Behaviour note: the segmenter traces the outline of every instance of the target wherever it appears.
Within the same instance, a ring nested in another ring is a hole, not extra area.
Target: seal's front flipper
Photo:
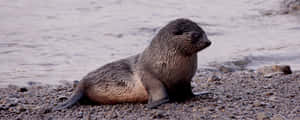
[[[148,103],[147,107],[151,109],[155,108],[165,103],[169,102],[169,99],[161,99],[163,100],[159,100]]]
[[[150,108],[155,108],[165,103],[169,102],[169,98],[164,86],[160,83],[161,84],[153,84],[153,82],[147,91],[149,95],[149,98],[147,107]]]
[[[151,82],[153,83],[149,84],[148,84],[146,88],[149,95],[148,102],[148,108],[154,108],[162,104],[169,102],[169,98],[166,90],[162,83],[160,81],[152,80]]]
[[[204,91],[203,92],[199,92],[193,93],[195,97],[202,99],[211,99],[215,96],[214,95],[212,92]]]
[[[163,83],[159,80],[154,77],[150,74],[146,72],[145,71],[142,75],[141,79],[143,84],[146,89],[147,92],[149,96],[148,97],[148,108],[154,108],[162,104],[169,102],[169,97],[166,89]]]

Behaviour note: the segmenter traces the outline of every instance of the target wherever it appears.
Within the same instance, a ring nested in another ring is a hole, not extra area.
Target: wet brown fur
[[[112,104],[128,102],[148,102],[149,107],[155,107],[166,102],[183,100],[195,96],[192,92],[190,83],[197,69],[197,53],[211,44],[207,38],[205,33],[197,24],[190,20],[186,19],[176,19],[161,29],[153,39],[148,47],[141,53],[137,55],[107,64],[92,72],[85,76],[79,83],[72,97],[65,103],[55,108],[57,110],[72,106],[74,104],[83,98],[86,98],[94,102],[101,104]]]

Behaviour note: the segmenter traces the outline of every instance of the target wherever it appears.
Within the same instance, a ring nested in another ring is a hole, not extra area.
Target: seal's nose
[[[208,40],[204,42],[206,43],[205,44],[208,46],[209,46],[213,43],[209,40]]]

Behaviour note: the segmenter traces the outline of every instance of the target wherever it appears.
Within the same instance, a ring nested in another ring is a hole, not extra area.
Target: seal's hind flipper
[[[214,95],[212,92],[204,91],[202,92],[197,92],[193,93],[195,97],[202,99],[213,99]]]
[[[80,100],[81,100],[81,97],[82,99],[84,94],[83,90],[81,90],[77,89],[75,93],[74,93],[70,99],[69,99],[64,103],[54,107],[52,110],[53,111],[61,110],[67,108],[71,107],[72,106]]]

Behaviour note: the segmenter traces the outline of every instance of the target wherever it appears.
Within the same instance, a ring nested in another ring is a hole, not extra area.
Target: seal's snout
[[[209,40],[207,40],[203,43],[206,44],[207,47],[211,45],[213,43]]]
[[[213,43],[208,39],[206,34],[203,34],[203,39],[202,37],[201,44],[202,44],[206,47],[208,47]]]

